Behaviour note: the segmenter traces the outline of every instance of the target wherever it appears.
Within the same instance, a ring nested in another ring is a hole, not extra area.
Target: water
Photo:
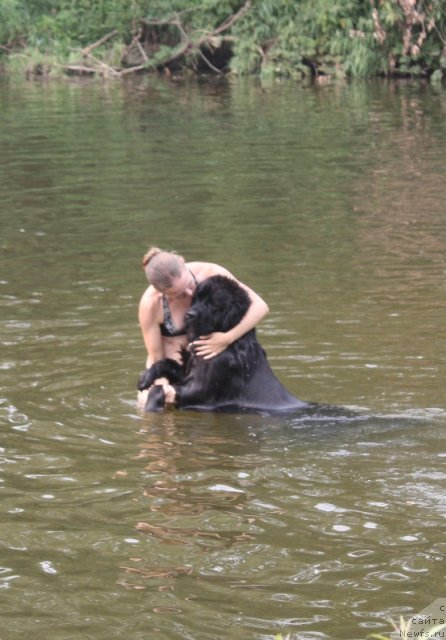
[[[91,638],[171,639],[272,638],[280,632],[293,638],[366,638],[370,632],[391,632],[388,619],[419,612],[444,591],[445,432],[445,188],[446,92],[410,83],[374,83],[320,87],[263,86],[251,81],[171,82],[153,78],[127,84],[73,83],[47,84],[0,81],[1,327],[0,411],[1,529],[0,590],[1,640]],[[287,417],[205,415],[175,412],[144,416],[137,410],[135,385],[146,358],[136,319],[137,303],[146,283],[138,262],[150,244],[176,249],[187,257],[221,263],[266,298],[272,311],[259,328],[259,337],[279,378],[297,397],[350,408],[335,415]]]

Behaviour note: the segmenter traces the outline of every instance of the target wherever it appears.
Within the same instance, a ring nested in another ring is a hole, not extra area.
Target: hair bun
[[[142,262],[142,268],[145,269],[145,268],[154,257],[159,254],[163,252],[162,251],[161,249],[157,247],[151,247],[148,251],[143,257]]]

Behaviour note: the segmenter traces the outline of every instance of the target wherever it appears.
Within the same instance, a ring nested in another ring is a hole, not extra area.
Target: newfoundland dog
[[[141,391],[150,387],[145,410],[151,412],[163,410],[165,403],[165,395],[162,385],[152,385],[157,378],[166,377],[175,390],[175,407],[182,409],[217,412],[280,413],[293,411],[311,406],[290,394],[272,372],[265,353],[257,340],[254,328],[233,343],[219,355],[207,360],[183,349],[181,364],[170,358],[159,361],[141,374],[138,387]],[[226,332],[238,324],[249,308],[250,300],[246,291],[233,279],[218,275],[208,278],[198,285],[190,307],[185,317],[185,324],[188,341],[192,342],[201,336],[216,332]]]

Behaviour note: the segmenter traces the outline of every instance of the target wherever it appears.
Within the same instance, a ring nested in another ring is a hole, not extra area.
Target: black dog
[[[208,360],[198,357],[192,352],[182,351],[182,365],[170,358],[158,361],[141,375],[138,385],[139,390],[148,389],[158,377],[166,377],[173,386],[176,394],[175,404],[177,408],[201,411],[265,413],[281,413],[309,407],[309,403],[301,401],[290,394],[275,376],[271,369],[264,351],[258,342],[254,328],[232,344],[220,354]],[[210,277],[198,285],[190,308],[185,317],[185,324],[188,341],[192,342],[201,336],[216,332],[226,332],[239,323],[250,306],[249,295],[234,279],[219,275]],[[165,407],[164,387],[155,385],[150,389],[145,411],[159,411]]]

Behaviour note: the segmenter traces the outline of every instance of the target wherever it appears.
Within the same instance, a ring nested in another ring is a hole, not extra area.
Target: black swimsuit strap
[[[189,268],[188,270],[190,274],[191,274],[194,281],[195,286],[198,286],[198,282],[195,275],[194,274]]]
[[[185,335],[185,329],[177,329],[174,324],[168,303],[167,298],[164,294],[162,297],[164,322],[160,326],[162,335],[172,337],[183,335]],[[189,268],[188,270],[192,277],[196,286],[198,285],[197,279],[192,271]]]

